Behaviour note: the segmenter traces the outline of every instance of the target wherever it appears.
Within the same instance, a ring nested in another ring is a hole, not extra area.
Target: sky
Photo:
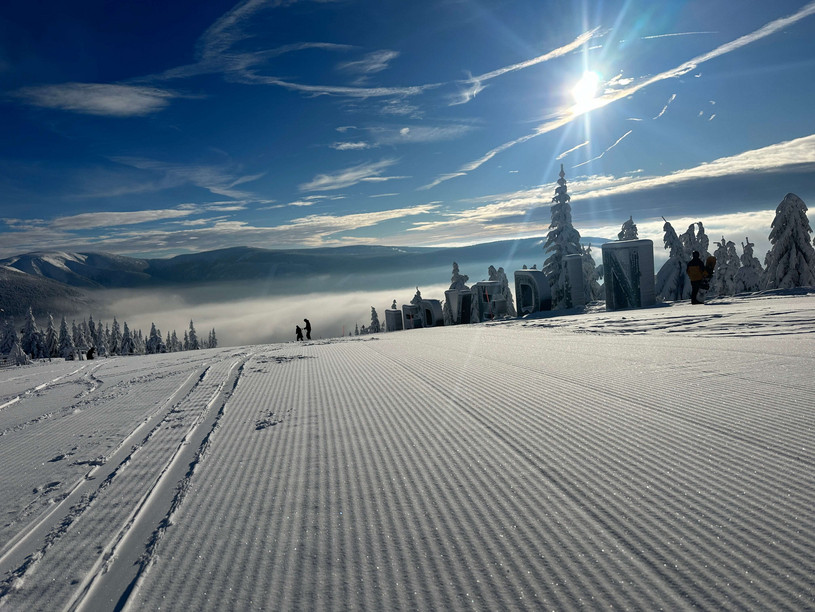
[[[40,250],[102,251],[140,257],[160,257],[240,245],[280,248],[373,244],[399,246],[459,245],[547,234],[550,205],[561,164],[569,186],[574,224],[582,236],[613,239],[628,216],[661,250],[663,216],[681,233],[693,221],[703,221],[712,243],[723,235],[737,244],[748,236],[762,257],[776,206],[791,191],[813,207],[815,195],[815,2],[779,0],[770,3],[712,0],[622,0],[559,2],[544,0],[321,0],[122,2],[3,2],[0,22],[0,257]]]

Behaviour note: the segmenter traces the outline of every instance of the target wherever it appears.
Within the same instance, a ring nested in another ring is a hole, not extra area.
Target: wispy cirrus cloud
[[[597,156],[593,158],[575,165],[571,168],[576,168],[587,164],[600,159],[605,156],[605,154],[612,150],[614,148],[628,136],[634,131],[630,130],[619,138],[611,145],[602,152]]]
[[[676,99],[676,95],[675,93],[671,95],[671,96],[662,109],[653,119],[657,119],[663,116],[672,102]]]
[[[362,83],[366,81],[370,75],[386,70],[389,66],[390,62],[399,56],[399,52],[391,50],[379,50],[366,54],[361,60],[348,61],[338,64],[337,69],[342,72],[348,73],[357,76],[356,83]]]
[[[532,132],[496,147],[475,160],[463,165],[458,172],[442,174],[424,188],[433,187],[451,178],[468,174],[504,151],[531,139],[553,131],[567,125],[579,117],[593,110],[604,107],[618,100],[626,98],[646,87],[665,80],[682,76],[698,68],[701,64],[732,52],[772,35],[810,16],[815,14],[815,1],[809,3],[791,15],[771,21],[760,28],[701,55],[695,57],[673,68],[636,82],[620,79],[610,81],[607,86],[613,82],[614,87],[608,87],[605,92],[590,104],[579,108],[574,106],[563,109],[552,119],[540,125]]]
[[[80,230],[105,227],[113,227],[148,223],[170,219],[176,219],[191,216],[193,210],[173,209],[132,211],[122,212],[104,212],[84,213],[70,216],[58,217],[48,224],[50,227],[61,230]]]
[[[600,28],[598,27],[579,35],[576,39],[567,44],[531,59],[504,67],[476,76],[471,76],[467,79],[460,82],[462,89],[451,105],[463,104],[470,101],[485,88],[485,82],[503,75],[543,63],[570,53],[585,44],[595,36]]]
[[[29,104],[45,108],[64,110],[85,114],[116,117],[144,116],[164,109],[173,98],[181,97],[178,93],[169,90],[152,87],[116,84],[80,83],[65,83],[60,84],[25,87],[15,92],[14,96]]]
[[[575,146],[560,154],[556,158],[556,160],[561,160],[568,156],[569,154],[586,146],[591,142],[587,140]]]
[[[405,177],[381,177],[382,172],[396,163],[395,159],[385,159],[377,162],[364,163],[347,168],[333,174],[319,174],[312,180],[299,186],[301,191],[327,191],[346,188],[362,182],[381,182]]]

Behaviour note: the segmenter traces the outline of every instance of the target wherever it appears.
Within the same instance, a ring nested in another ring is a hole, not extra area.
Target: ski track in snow
[[[278,609],[557,609],[613,607],[631,609],[806,609],[815,606],[815,384],[815,295],[732,298],[693,308],[686,304],[636,311],[600,312],[341,339],[89,362],[83,369],[53,364],[0,372],[0,406],[14,395],[21,399],[0,409],[0,484],[4,493],[0,539],[0,609]]]

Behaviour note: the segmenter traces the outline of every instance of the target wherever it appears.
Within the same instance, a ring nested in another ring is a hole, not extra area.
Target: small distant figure
[[[311,338],[311,325],[309,320],[304,318],[305,325],[306,339],[310,340]]]
[[[698,299],[699,292],[702,287],[706,274],[705,264],[701,261],[699,251],[693,251],[691,261],[687,264],[686,271],[691,283],[691,304],[700,304],[704,303]]]
[[[303,339],[303,332],[300,326],[298,324],[296,327],[296,341],[302,341]]]
[[[89,350],[87,351],[86,358],[88,360],[92,360],[94,359],[95,351],[95,347],[91,346]]]

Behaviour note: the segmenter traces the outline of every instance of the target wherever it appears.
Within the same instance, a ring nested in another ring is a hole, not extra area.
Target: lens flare
[[[577,107],[582,109],[591,107],[596,95],[600,81],[600,77],[596,72],[590,71],[586,71],[581,78],[573,88],[571,92]]]

